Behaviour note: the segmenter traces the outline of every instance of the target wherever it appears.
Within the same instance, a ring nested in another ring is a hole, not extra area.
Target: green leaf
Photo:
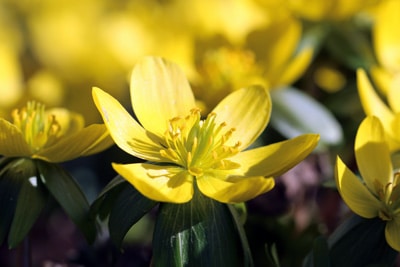
[[[14,214],[17,203],[18,195],[23,182],[23,178],[20,174],[22,173],[13,171],[18,164],[19,160],[14,158],[15,159],[8,158],[4,158],[0,160],[0,219],[0,244],[2,244],[9,231]]]
[[[109,218],[109,226],[110,236],[113,242],[119,247],[121,247],[124,238],[126,234],[132,226],[155,206],[159,202],[156,202],[147,198],[138,192],[132,185],[128,183],[123,183],[124,187],[116,199],[112,207]]]
[[[247,266],[244,261],[239,238],[231,213],[227,205],[208,198],[204,196],[196,190],[193,199],[187,203],[181,204],[161,203],[156,222],[153,238],[153,263],[155,267],[168,266],[188,266],[192,267],[201,266],[215,267],[228,266],[232,267],[237,266]]]
[[[384,231],[386,224],[385,222],[378,218],[370,219],[365,219],[355,215],[346,220],[342,225],[341,224],[328,239],[329,251],[329,256],[333,267],[365,266],[369,264],[384,265],[392,266],[395,261],[398,252],[394,250],[387,244]]]
[[[23,165],[25,171],[21,189],[20,190],[16,207],[8,238],[8,243],[10,248],[16,247],[25,237],[28,233],[40,214],[46,203],[48,192],[44,187],[37,175],[37,170],[33,161],[26,159]]]
[[[328,109],[311,97],[297,89],[289,87],[285,87],[273,91],[271,94],[273,105],[271,120],[272,126],[284,136],[288,138],[293,138],[299,135],[307,133],[316,133],[320,135],[320,139],[319,146],[324,145],[337,145],[343,140],[343,132],[340,124]]]
[[[303,267],[330,267],[331,265],[329,255],[329,250],[327,241],[325,237],[321,236],[318,236],[314,241],[312,252],[305,258],[304,262]]]
[[[89,205],[85,196],[79,186],[71,176],[57,164],[50,163],[39,160],[35,160],[41,180],[53,196],[71,219],[84,234],[88,242],[91,243],[94,241],[96,234],[95,222],[89,215]]]
[[[118,175],[106,185],[104,189],[100,192],[96,199],[92,204],[90,208],[90,217],[94,218],[99,215],[100,220],[104,220],[110,213],[113,205],[116,199],[124,187],[128,185],[128,182]]]

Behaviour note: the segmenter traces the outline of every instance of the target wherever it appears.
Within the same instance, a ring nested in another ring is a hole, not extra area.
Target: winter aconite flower
[[[254,86],[235,91],[220,102],[206,118],[200,117],[200,110],[196,108],[193,93],[184,74],[177,65],[161,58],[147,57],[137,63],[132,73],[130,89],[132,106],[139,123],[128,113],[116,99],[100,89],[93,88],[94,100],[113,139],[120,148],[137,157],[149,161],[148,163],[121,164],[113,164],[114,169],[147,197],[154,200],[164,202],[183,203],[191,200],[195,189],[215,200],[226,203],[244,202],[274,188],[274,181],[272,177],[283,173],[303,159],[315,148],[319,135],[310,134],[275,144],[245,151],[264,130],[269,120],[271,109],[270,97],[267,91],[260,87]]]
[[[45,110],[45,106],[36,102],[28,102],[27,106],[19,110],[15,109],[12,114],[13,123],[4,119],[0,119],[0,155],[7,157],[27,157],[44,160],[50,162],[62,162],[79,157],[97,153],[105,149],[111,145],[112,141],[104,125],[96,124],[84,127],[84,121],[82,116],[62,108],[56,108]]]
[[[388,145],[385,139],[383,127],[379,119],[373,116],[368,116],[360,125],[356,136],[355,145],[355,155],[360,174],[363,177],[360,179],[348,169],[338,156],[336,167],[336,181],[338,189],[345,202],[353,212],[365,218],[371,218],[378,217],[386,221],[385,236],[388,243],[395,250],[400,251],[400,189],[399,185],[400,179],[400,173],[393,169]]]
[[[58,163],[99,152],[114,144],[104,125],[91,125],[84,128],[84,121],[82,116],[62,108],[45,109],[44,105],[37,102],[28,102],[26,107],[12,111],[12,123],[4,119],[0,119],[0,155],[4,157],[0,158],[0,197],[3,201],[0,211],[1,220],[0,227],[0,245],[7,238],[8,247],[14,248],[26,237],[47,203],[50,196],[61,206],[66,213],[85,235],[88,241],[92,242],[95,237],[95,228],[94,221],[88,218],[89,204],[85,196],[77,183]]]

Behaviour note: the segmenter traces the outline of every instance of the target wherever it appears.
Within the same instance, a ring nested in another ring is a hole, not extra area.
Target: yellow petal
[[[397,222],[399,221],[395,219],[391,221],[388,221],[385,228],[385,235],[387,243],[394,249],[397,251],[400,251],[400,222]]]
[[[399,103],[400,95],[400,75],[394,75],[389,85],[387,97],[388,98],[388,102],[391,108],[394,112],[395,113],[400,113],[400,107]]]
[[[178,116],[184,116],[188,115],[191,109],[195,108],[195,100],[191,89],[187,79],[183,71],[175,64],[162,58],[154,57],[146,57],[135,65],[131,78],[130,89],[132,106],[138,119],[145,129],[162,136],[167,128],[168,120]]]
[[[182,203],[190,201],[193,195],[193,178],[188,172],[178,167],[166,166],[161,166],[149,164],[117,164],[113,163],[112,165],[115,170],[138,190],[142,194],[150,199],[161,202]]]
[[[379,119],[373,116],[367,116],[361,123],[356,134],[355,145],[355,156],[360,173],[368,187],[371,190],[376,193],[375,189],[378,181],[383,188],[387,184],[392,181],[392,171],[393,171],[388,144],[386,142],[385,135],[383,128]]]
[[[126,152],[137,157],[147,160],[154,161],[161,161],[159,154],[161,148],[155,136],[151,135],[135,120],[131,116],[117,100],[107,93],[98,88],[93,88],[93,95],[94,101],[98,109],[101,114],[109,132],[116,145]]]
[[[374,197],[368,189],[347,167],[338,156],[337,158],[335,170],[335,174],[336,182],[338,190],[344,201],[352,211],[361,216],[367,218],[372,218],[377,217],[381,205],[378,199]]]
[[[226,145],[235,145],[239,140],[241,144],[240,149],[244,149],[254,142],[256,139],[264,130],[269,121],[271,110],[271,102],[269,92],[260,86],[253,86],[235,91],[226,97],[214,108],[213,112],[217,114],[216,119],[217,124],[225,122],[227,126],[223,128],[227,130],[234,128],[235,130],[230,139],[227,140]],[[226,132],[222,131],[215,137],[217,139]]]
[[[400,52],[399,48],[400,44],[400,30],[398,26],[400,23],[400,16],[397,14],[400,9],[400,1],[385,1],[385,3],[381,5],[376,20],[376,22],[373,28],[374,45],[377,56],[381,64],[392,73],[400,70]]]
[[[331,4],[332,1],[309,0],[289,0],[289,6],[294,12],[302,17],[306,18],[308,20],[317,21],[323,19],[328,13],[329,15],[329,8]]]
[[[397,113],[394,119],[392,126],[393,131],[393,135],[386,134],[386,138],[389,145],[389,148],[391,152],[399,151],[400,149],[400,113]]]
[[[30,146],[27,143],[23,135],[19,129],[15,126],[9,122],[3,119],[0,119],[0,155],[8,157],[21,156],[30,156],[32,153]]]
[[[386,131],[391,132],[390,126],[393,120],[394,115],[387,105],[386,105],[378,95],[372,86],[364,70],[358,68],[357,73],[357,82],[358,90],[362,106],[366,115],[374,115],[378,117],[382,122],[384,126]]]
[[[60,125],[61,129],[60,135],[69,135],[78,132],[82,129],[84,128],[84,124],[85,124],[83,116],[80,114],[72,112],[67,109],[61,108],[53,108],[46,110],[46,115],[54,115],[56,119],[58,124]]]
[[[381,67],[377,66],[374,66],[370,68],[371,77],[374,83],[383,95],[387,95],[392,78],[392,74],[385,69]]]
[[[275,183],[273,178],[265,178],[260,176],[252,177],[237,177],[226,180],[226,176],[215,173],[209,173],[197,179],[197,184],[201,192],[205,195],[211,198],[224,203],[238,203],[247,201],[256,197],[259,195],[269,191],[274,187]]]
[[[305,49],[304,49],[300,52],[292,59],[291,59],[283,69],[283,71],[279,80],[275,86],[288,85],[292,84],[294,82],[304,73],[310,64],[313,57],[313,49],[311,48],[307,48]]]
[[[243,175],[250,176],[276,176],[280,175],[296,165],[311,153],[318,143],[319,135],[315,134],[306,134],[295,138],[266,146],[241,152],[230,159],[233,161],[239,163],[241,167],[238,171]]]
[[[60,139],[51,147],[45,148],[40,151],[32,157],[43,159],[50,162],[62,162],[77,158],[82,156],[86,156],[100,152],[111,146],[114,143],[110,136],[105,125],[93,124],[72,135],[66,136]]]

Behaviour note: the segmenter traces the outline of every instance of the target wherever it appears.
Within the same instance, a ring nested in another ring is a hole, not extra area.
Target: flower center
[[[395,172],[393,177],[393,181],[380,189],[378,192],[378,196],[384,204],[382,208],[379,212],[379,217],[383,220],[387,221],[392,220],[395,216],[400,214],[400,188],[399,184],[400,180],[400,172]]]
[[[49,115],[45,113],[45,107],[43,104],[35,102],[28,102],[26,107],[20,110],[16,109],[12,112],[12,116],[14,125],[19,128],[23,135],[26,141],[30,146],[35,153],[44,147],[53,144],[57,139],[61,131],[61,126],[56,120],[55,115]]]
[[[180,117],[176,117],[168,121],[168,128],[164,135],[165,145],[165,149],[160,150],[160,155],[167,160],[185,168],[194,176],[200,176],[208,169],[231,169],[238,168],[239,164],[233,162],[227,159],[239,153],[240,141],[233,146],[225,145],[235,129],[231,128],[223,132],[224,127],[226,127],[226,123],[215,123],[216,113],[210,113],[205,120],[201,120],[200,109],[192,109],[190,114],[184,118]]]

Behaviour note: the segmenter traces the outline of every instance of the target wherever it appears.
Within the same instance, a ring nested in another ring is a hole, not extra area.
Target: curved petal
[[[372,66],[370,69],[371,78],[376,85],[378,90],[384,95],[387,95],[392,78],[392,74],[391,74],[385,69],[379,66]]]
[[[135,120],[131,116],[117,100],[107,93],[98,88],[93,88],[92,92],[95,104],[102,116],[106,126],[112,138],[117,145],[119,147],[126,152],[139,158],[152,161],[162,161],[159,154],[160,148],[161,150],[160,143],[156,141],[156,137],[151,135]]]
[[[52,146],[47,148],[43,149],[33,156],[35,158],[40,158],[50,162],[62,162],[77,158],[82,156],[86,156],[100,152],[113,145],[113,141],[109,134],[105,125],[94,124],[89,126],[74,134],[62,138]]]
[[[389,148],[385,138],[385,134],[383,128],[379,119],[373,116],[367,116],[361,123],[356,134],[355,145],[355,156],[359,171],[369,189],[376,193],[377,193],[378,186],[382,188],[392,181],[392,170],[393,172]]]
[[[175,117],[188,115],[191,109],[195,108],[195,99],[187,79],[183,71],[175,64],[162,58],[154,57],[146,57],[135,65],[132,73],[130,85],[131,100],[133,109],[138,119],[145,129],[159,135],[163,135],[167,128],[167,124],[169,120]]]
[[[381,204],[379,201],[368,189],[347,167],[338,156],[337,158],[335,170],[335,175],[337,187],[344,201],[352,211],[361,216],[367,218],[373,218],[378,216],[379,211]]]
[[[310,64],[312,60],[313,56],[313,50],[311,47],[302,50],[292,59],[290,60],[284,68],[282,73],[281,76],[277,82],[277,84],[273,84],[272,86],[279,86],[292,84],[294,82],[303,74]]]
[[[19,129],[14,125],[4,119],[0,119],[0,154],[7,157],[22,156],[29,156],[33,153],[30,147],[27,143],[23,135]]]
[[[282,174],[296,165],[309,155],[318,144],[319,135],[315,134],[306,134],[289,140],[276,143],[266,146],[241,152],[233,157],[232,156],[231,160],[240,164],[240,168],[237,170],[239,175],[252,176],[277,176]]]
[[[400,223],[395,219],[391,221],[389,221],[386,223],[385,232],[385,237],[387,242],[391,247],[397,251],[400,251]]]
[[[201,192],[205,195],[211,198],[224,203],[238,203],[247,201],[256,197],[259,195],[269,191],[274,187],[275,183],[274,178],[265,178],[260,176],[252,177],[237,177],[230,179],[226,180],[226,176],[215,173],[209,173],[197,178],[197,184]]]
[[[378,95],[372,86],[364,70],[358,68],[357,73],[357,83],[358,91],[360,98],[362,106],[366,115],[374,115],[379,117],[385,127],[386,131],[390,131],[390,126],[393,120],[394,115],[387,105],[386,105]]]
[[[234,128],[235,130],[225,144],[232,146],[239,142],[241,143],[239,149],[244,149],[254,142],[259,135],[263,132],[269,121],[271,112],[271,99],[268,91],[260,86],[253,86],[235,91],[226,97],[216,106],[212,112],[217,114],[215,120],[217,124],[226,123],[225,129],[229,130],[229,129]],[[226,132],[222,131],[216,135],[216,139],[218,139]]]
[[[395,152],[400,150],[400,113],[396,113],[392,125],[393,132],[394,134],[392,135],[388,133],[387,132],[386,138],[389,145],[389,148],[391,152]]]
[[[184,203],[190,201],[193,195],[193,177],[186,171],[178,167],[166,166],[161,166],[149,164],[117,164],[113,163],[112,165],[115,170],[138,190],[142,194],[150,199],[161,202],[180,203]]]

